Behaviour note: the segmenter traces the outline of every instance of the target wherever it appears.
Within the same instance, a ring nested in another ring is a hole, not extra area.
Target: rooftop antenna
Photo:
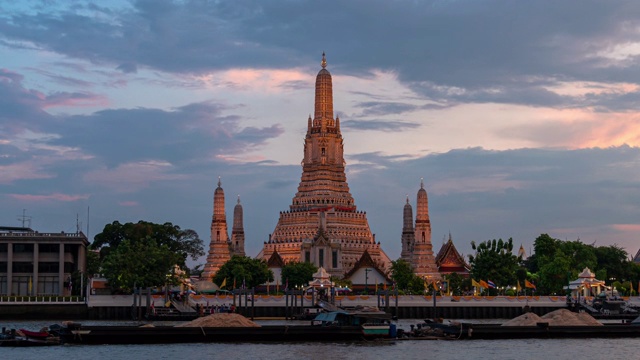
[[[79,215],[77,212],[76,217],[76,233],[80,233],[81,231],[81,223],[79,221]]]
[[[18,221],[21,221],[23,229],[24,227],[25,229],[25,222],[27,225],[27,227],[31,227],[31,223],[32,217],[26,215],[26,209],[23,209],[22,215],[18,215]]]
[[[89,238],[89,216],[90,208],[88,205],[87,210],[87,229],[86,236],[88,240]]]

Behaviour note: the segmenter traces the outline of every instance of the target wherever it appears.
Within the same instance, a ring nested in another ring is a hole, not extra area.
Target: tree
[[[149,238],[154,240],[157,246],[166,246],[169,250],[178,255],[177,264],[182,268],[186,268],[185,263],[189,256],[194,260],[205,254],[203,242],[195,231],[188,229],[182,230],[180,227],[169,222],[163,224],[159,224],[143,221],[136,223],[130,223],[122,224],[115,220],[113,223],[105,225],[103,231],[95,236],[94,241],[91,245],[91,249],[100,250],[101,258],[105,258],[109,253],[119,247],[120,244],[127,240],[133,242]]]
[[[291,287],[300,286],[306,286],[313,279],[313,275],[318,269],[315,265],[309,262],[289,262],[282,267],[281,272],[281,284],[287,284]]]
[[[237,287],[244,283],[247,288],[252,288],[257,286],[274,280],[273,272],[268,268],[265,260],[261,259],[253,259],[249,257],[233,255],[231,259],[224,263],[213,278],[213,282],[220,285],[226,278],[226,283],[230,288],[235,281]]]
[[[402,259],[396,261],[392,261],[391,270],[391,278],[396,284],[398,290],[403,291],[420,294],[424,292],[424,284],[425,280],[416,275],[410,263]]]
[[[112,290],[117,291],[130,293],[134,287],[147,287],[160,286],[164,284],[168,274],[173,266],[179,261],[181,256],[170,249],[165,245],[158,245],[152,237],[148,237],[135,241],[125,239],[103,259],[102,266],[102,271]]]
[[[472,241],[472,249],[475,250],[475,255],[469,255],[469,261],[472,268],[471,275],[473,279],[482,280],[491,280],[498,286],[511,286],[515,285],[517,280],[516,275],[517,271],[520,267],[518,257],[512,253],[513,249],[513,241],[510,237],[506,242],[501,239],[497,240],[488,240],[477,245]]]
[[[465,290],[467,290],[471,287],[470,280],[466,278],[455,272],[450,274],[444,275],[445,280],[448,282],[448,290],[454,295],[459,296],[463,294]]]

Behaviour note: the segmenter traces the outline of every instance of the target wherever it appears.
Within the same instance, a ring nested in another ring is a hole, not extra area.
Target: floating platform
[[[168,326],[156,327],[105,326],[81,326],[75,329],[71,329],[61,335],[64,343],[93,344],[145,344],[178,343],[234,342],[270,342],[323,341],[336,341],[340,342],[360,340],[364,339],[362,327],[358,326],[273,326],[251,327],[172,327]]]
[[[463,338],[468,339],[517,339],[534,338],[541,339],[546,338],[550,339],[567,338],[625,338],[640,337],[640,326],[627,324],[606,324],[602,326],[550,326],[546,323],[541,323],[536,326],[503,326],[496,324],[463,324]]]

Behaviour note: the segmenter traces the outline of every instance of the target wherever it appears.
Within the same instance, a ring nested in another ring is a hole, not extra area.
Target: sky
[[[428,194],[435,252],[450,235],[461,254],[472,254],[470,242],[510,238],[530,254],[536,237],[545,232],[555,238],[600,246],[619,245],[633,256],[640,247],[640,23],[640,2],[630,1],[495,0],[211,1],[198,0],[88,1],[0,1],[0,226],[21,226],[23,213],[29,218],[25,224],[40,232],[74,232],[79,227],[92,238],[110,222],[169,222],[198,233],[208,248],[214,189],[221,176],[229,225],[238,196],[243,204],[247,255],[256,256],[275,227],[280,211],[288,210],[300,180],[307,116],[314,111],[314,84],[323,51],[333,78],[334,108],[341,121],[348,183],[358,209],[366,212],[371,229],[390,259],[398,259],[401,250],[402,210],[408,196],[413,209],[422,177]]]

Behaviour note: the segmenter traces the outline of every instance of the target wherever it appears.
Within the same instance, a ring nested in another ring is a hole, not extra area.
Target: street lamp
[[[368,273],[373,270],[366,268],[365,271],[365,291],[368,295]]]

